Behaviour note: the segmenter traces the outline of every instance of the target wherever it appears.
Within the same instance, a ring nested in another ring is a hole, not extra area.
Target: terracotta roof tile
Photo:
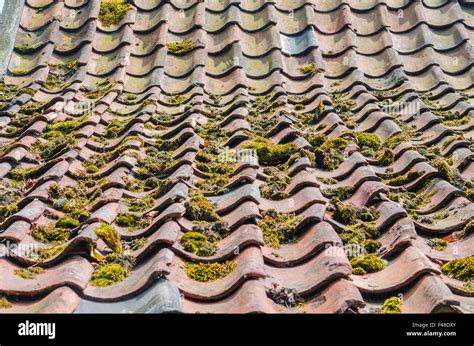
[[[403,313],[473,312],[472,277],[462,281],[441,272],[442,264],[474,255],[472,242],[474,155],[473,57],[474,11],[472,1],[387,0],[287,1],[133,0],[121,21],[108,26],[100,21],[101,0],[26,0],[8,70],[0,88],[0,250],[8,255],[0,259],[0,292],[13,306],[0,312],[83,312],[296,313],[375,312],[387,297],[402,296]],[[351,267],[351,260],[367,251],[387,263],[383,270],[366,273]],[[119,266],[125,274],[104,287],[94,286],[91,278],[106,264]],[[186,273],[189,265],[218,276],[204,283],[195,280]],[[23,268],[44,268],[27,280],[17,273]],[[116,231],[99,237],[95,230],[108,225]],[[221,278],[220,268],[227,260],[232,270]]]

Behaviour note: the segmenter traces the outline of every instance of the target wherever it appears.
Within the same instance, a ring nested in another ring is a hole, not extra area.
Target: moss
[[[451,144],[458,139],[460,138],[457,136],[451,136],[443,142],[441,148],[444,149],[446,148]]]
[[[47,244],[61,244],[69,240],[72,234],[71,230],[67,228],[60,228],[49,225],[47,226],[39,226],[33,230],[32,235],[36,240],[42,243]]]
[[[443,121],[442,124],[449,127],[452,127],[464,125],[468,123],[469,123],[470,117],[469,115],[464,116],[464,117],[456,119]]]
[[[413,181],[418,178],[422,176],[424,173],[424,171],[410,171],[402,175],[395,177],[389,178],[385,180],[384,181],[385,184],[393,186],[401,186]]]
[[[12,190],[11,191],[7,191],[0,189],[0,224],[6,219],[8,218],[18,211],[18,203],[21,197],[21,192]]]
[[[347,148],[348,142],[345,138],[334,138],[325,141],[320,147],[316,149],[316,163],[320,166],[329,170],[334,170],[345,160],[344,153],[345,149]]]
[[[172,42],[167,43],[167,45],[168,51],[174,53],[178,54],[182,54],[186,53],[190,51],[194,48],[194,42],[191,40],[182,40],[184,41]]]
[[[121,214],[120,212],[116,221],[119,226],[129,228],[133,228],[137,227],[140,223],[141,217],[140,215],[126,212],[122,212]]]
[[[331,93],[330,95],[332,103],[334,109],[342,120],[345,121],[349,120],[352,116],[352,111],[356,105],[356,102],[352,99],[348,98],[348,93],[345,93],[336,91]]]
[[[153,207],[154,203],[154,199],[152,197],[148,196],[149,197],[139,198],[128,198],[124,200],[125,204],[129,207],[130,212],[142,212],[146,211],[152,207]]]
[[[300,221],[300,219],[293,213],[281,213],[274,210],[269,210],[262,213],[263,218],[258,225],[262,229],[265,245],[277,249],[283,244],[288,243],[294,240],[294,233],[296,228]]]
[[[376,156],[376,160],[377,160],[379,165],[386,166],[387,166],[391,165],[394,161],[395,155],[393,151],[387,148],[383,148],[383,150]]]
[[[59,219],[58,220],[55,226],[59,228],[73,229],[79,226],[80,224],[81,223],[77,220],[73,218],[67,217],[63,217]]]
[[[87,210],[87,206],[101,195],[103,187],[109,182],[106,178],[99,179],[89,176],[85,177],[78,176],[78,183],[64,188],[59,187],[57,184],[51,184],[48,193],[55,208],[67,214],[67,216],[79,220],[83,220],[91,214]]]
[[[34,151],[44,159],[46,160],[51,159],[68,151],[71,150],[72,146],[78,141],[74,137],[69,136],[63,137],[56,138],[52,140],[44,142],[38,141],[33,146]]]
[[[318,132],[308,132],[305,136],[306,140],[313,146],[315,147],[319,147],[327,140],[327,136],[322,133]]]
[[[450,165],[450,162],[446,159],[436,159],[433,164],[438,170],[440,177],[444,178],[445,179],[449,182],[451,183],[455,183],[457,179],[455,174],[453,170]]]
[[[39,174],[39,168],[41,167],[35,167],[31,168],[23,169],[18,168],[14,169],[15,170],[10,171],[9,176],[12,180],[20,182],[29,179],[33,178]]]
[[[109,248],[116,253],[121,253],[122,251],[121,239],[120,235],[116,229],[109,225],[105,223],[102,223],[99,227],[95,229],[96,234],[100,237]]]
[[[269,164],[283,161],[288,159],[292,152],[292,151],[296,149],[296,145],[292,143],[282,144],[274,144],[269,140],[265,138],[261,137],[255,136],[252,141],[245,143],[243,146],[244,149],[252,149],[256,150],[260,163],[265,164]]]
[[[14,75],[25,75],[29,73],[31,71],[27,70],[19,69],[13,69],[15,70],[10,70],[10,73]]]
[[[211,256],[215,254],[217,250],[217,246],[212,242],[210,242],[206,236],[200,233],[196,232],[188,232],[182,236],[180,242],[183,246],[185,250],[195,254],[199,256]]]
[[[9,302],[5,296],[1,295],[0,296],[0,309],[9,309],[13,307],[13,305]]]
[[[291,178],[283,172],[274,167],[264,168],[264,173],[268,175],[265,180],[266,182],[259,186],[262,197],[273,200],[280,200],[288,197],[288,193],[285,192],[285,190],[290,182],[291,182]]]
[[[382,246],[381,242],[378,241],[373,239],[368,239],[364,241],[363,245],[365,249],[368,253],[374,253]]]
[[[352,273],[352,274],[357,275],[365,275],[366,273],[366,272],[363,268],[359,267],[355,267],[357,268],[353,268]]]
[[[97,84],[97,86],[93,89],[91,89],[83,87],[81,90],[85,93],[85,97],[89,99],[98,99],[102,97],[108,93],[117,83],[118,82],[111,82],[108,80],[104,80]]]
[[[136,251],[142,248],[148,243],[148,239],[146,238],[137,238],[139,239],[134,239],[130,244],[130,250],[132,251]]]
[[[186,100],[186,97],[183,95],[176,95],[171,97],[166,101],[170,104],[175,105],[179,105],[183,104]]]
[[[474,279],[474,256],[470,256],[460,259],[456,259],[449,262],[443,265],[441,269],[444,274],[454,278],[461,281],[469,281]]]
[[[385,300],[381,308],[381,312],[387,314],[398,314],[402,312],[402,302],[400,298],[396,297],[392,297]]]
[[[158,150],[154,148],[148,148],[146,152],[147,156],[138,160],[139,167],[137,171],[137,177],[142,180],[147,179],[151,177],[162,176],[166,170],[173,166],[175,162],[172,157],[170,153]]]
[[[474,202],[474,188],[469,188],[464,191],[466,195],[467,198],[472,202]]]
[[[316,67],[314,63],[310,63],[310,64],[305,65],[298,68],[298,72],[299,71],[304,74],[309,74],[312,76],[322,72],[322,70]]]
[[[47,248],[41,248],[37,249],[36,254],[37,255],[39,260],[42,261],[46,260],[54,256],[55,256],[65,249],[65,245],[58,245],[60,246],[55,246]]]
[[[350,262],[353,268],[359,268],[363,269],[367,273],[372,273],[377,272],[385,268],[387,264],[386,261],[382,260],[376,256],[372,254],[365,254],[362,256],[354,257]]]
[[[43,111],[46,107],[46,103],[44,102],[30,101],[20,106],[20,110],[24,113],[28,115],[35,115],[39,112]]]
[[[431,201],[432,197],[439,191],[435,189],[428,193],[424,191],[426,189],[422,189],[416,193],[412,192],[404,192],[390,193],[388,196],[391,200],[396,202],[401,203],[404,208],[413,209],[418,209],[424,206]]]
[[[86,172],[90,174],[93,174],[99,171],[99,168],[97,166],[93,165],[89,165],[85,167]]]
[[[68,121],[63,121],[48,125],[45,130],[45,132],[55,131],[59,131],[63,134],[69,134],[79,126],[81,125],[81,121],[75,120],[66,120]]]
[[[227,222],[217,222],[197,221],[193,221],[193,225],[192,229],[194,232],[198,232],[205,235],[210,241],[214,242],[221,239],[221,238],[225,237],[229,234],[230,230]]]
[[[18,52],[25,54],[31,53],[33,52],[43,45],[43,42],[37,42],[33,44],[19,44],[14,47]]]
[[[104,138],[111,139],[116,138],[119,133],[123,130],[127,123],[128,122],[121,121],[117,119],[113,119],[108,125],[104,134]]]
[[[118,263],[111,263],[107,264],[99,265],[96,270],[92,275],[90,283],[94,286],[99,287],[104,287],[112,285],[116,283],[124,280],[129,275],[129,271]]]
[[[131,8],[130,4],[125,0],[101,0],[100,10],[98,19],[104,27],[109,27],[113,25],[118,25],[125,17],[127,13]]]
[[[345,224],[352,224],[356,223],[356,220],[361,220],[365,222],[371,222],[377,220],[380,215],[380,212],[371,207],[370,209],[366,207],[358,208],[352,204],[345,204],[341,202],[335,203],[334,217]]]
[[[47,78],[43,85],[46,89],[51,91],[54,90],[60,89],[64,89],[68,87],[72,84],[72,81],[63,81],[63,79],[59,76],[50,74]]]
[[[193,220],[200,221],[211,221],[209,222],[217,221],[221,221],[221,217],[217,215],[216,210],[216,206],[212,203],[207,200],[198,190],[192,189],[194,190],[190,190],[190,199],[185,202],[185,206],[187,215]]]
[[[390,137],[383,143],[383,147],[393,150],[395,148],[400,144],[406,142],[410,142],[410,135],[406,132],[402,132],[395,134]]]
[[[463,230],[463,234],[465,238],[467,236],[474,233],[474,220],[470,220],[466,225]]]
[[[319,147],[324,150],[329,149],[336,149],[342,151],[346,149],[349,143],[346,139],[337,137],[339,138],[328,139]]]
[[[377,150],[380,148],[381,144],[381,140],[379,136],[375,134],[371,133],[361,132],[356,132],[355,134],[355,138],[357,142],[357,143],[362,150],[369,149]]]
[[[375,221],[357,221],[357,222],[350,224],[348,227],[351,231],[363,234],[367,237],[370,238],[377,238],[380,236],[380,232],[377,230]],[[365,246],[365,241],[363,245]]]
[[[31,89],[27,88],[21,88],[15,85],[11,84],[7,84],[0,80],[0,102],[5,103],[10,103],[13,99],[21,94],[27,94],[31,96],[34,95],[35,91]]]
[[[467,291],[469,293],[474,293],[474,280],[470,280],[466,282],[463,285],[463,289]]]
[[[443,239],[435,238],[433,239],[431,239],[427,242],[429,246],[438,251],[443,251],[449,244],[449,242]]]
[[[204,263],[198,264],[190,263],[186,263],[185,271],[188,277],[194,280],[202,282],[206,282],[215,281],[223,278],[229,275],[237,266],[237,261],[227,261],[223,263]]]
[[[43,274],[45,270],[43,268],[39,267],[28,267],[30,268],[19,269],[14,271],[15,275],[16,275],[24,279],[29,279],[27,280],[35,279],[37,275]]]
[[[347,199],[351,197],[355,191],[354,187],[350,186],[341,186],[343,187],[339,187],[325,190],[325,194],[329,197],[332,198],[337,201],[342,201]]]

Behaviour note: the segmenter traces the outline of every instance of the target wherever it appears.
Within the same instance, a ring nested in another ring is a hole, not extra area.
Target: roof
[[[0,238],[8,255],[0,260],[0,312],[295,312],[328,313],[473,311],[473,194],[474,81],[473,68],[474,3],[470,1],[372,1],[246,0],[200,1],[134,0],[131,5],[115,0],[102,4],[99,0],[26,0],[7,74],[0,88],[0,222]]]

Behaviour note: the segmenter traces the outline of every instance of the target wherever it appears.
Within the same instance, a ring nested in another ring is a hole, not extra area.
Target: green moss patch
[[[113,25],[118,25],[125,17],[127,13],[131,8],[131,5],[125,0],[101,0],[100,10],[98,19],[104,27],[109,27]]]
[[[353,268],[353,274],[358,275],[362,275],[366,273],[373,273],[382,270],[387,266],[387,262],[372,254],[365,254],[362,256],[354,257],[350,262]]]
[[[90,283],[94,286],[99,287],[104,287],[112,285],[116,283],[124,280],[129,275],[129,271],[125,268],[119,264],[115,263],[110,263],[108,264],[104,264],[97,267],[95,271],[92,275]]]
[[[381,308],[381,312],[387,314],[398,314],[402,312],[402,302],[400,298],[396,297],[392,297],[385,300]]]
[[[9,302],[5,296],[1,295],[0,296],[0,309],[9,309],[13,307],[13,305]]]
[[[446,248],[449,244],[449,242],[443,239],[438,238],[434,238],[427,241],[428,245],[434,249],[438,251],[442,251],[446,249]]]
[[[186,232],[181,238],[180,242],[186,251],[190,252],[199,256],[211,256],[215,254],[217,250],[217,247],[215,243],[208,240],[206,236],[200,233],[196,232]]]
[[[15,275],[16,275],[24,279],[28,279],[29,280],[34,279],[39,275],[44,273],[45,271],[43,268],[39,267],[28,267],[30,268],[18,269],[14,271]]]
[[[266,174],[265,183],[259,186],[262,197],[273,200],[280,200],[289,197],[287,192],[284,191],[291,182],[291,178],[284,172],[275,167],[269,167],[264,169],[263,173]]]
[[[191,40],[182,40],[184,41],[172,42],[167,43],[167,45],[168,51],[174,53],[178,54],[182,54],[186,53],[190,51],[194,48],[194,42]]]
[[[366,222],[371,222],[377,220],[381,213],[372,207],[369,208],[365,207],[358,208],[352,204],[345,204],[341,202],[335,203],[334,217],[345,224],[355,224],[359,220]]]
[[[146,196],[148,197],[138,198],[126,198],[123,202],[130,208],[128,209],[132,212],[144,212],[151,208],[154,204],[154,199],[150,196]]]
[[[306,75],[307,74],[313,76],[317,74],[322,72],[321,69],[317,68],[314,63],[310,63],[310,64],[305,65],[298,68],[299,69],[297,70]]]
[[[55,183],[51,185],[48,191],[49,197],[55,208],[67,214],[68,217],[78,220],[82,220],[88,217],[90,214],[87,210],[87,205],[97,199],[102,193],[103,186],[109,182],[106,178],[100,179],[89,177],[82,179],[79,176],[79,182],[75,185],[69,186],[62,188]]]
[[[221,221],[220,217],[216,212],[216,206],[210,202],[203,196],[201,192],[193,188],[190,192],[190,199],[185,202],[185,206],[187,215],[194,221],[207,221],[212,222],[217,221]]]
[[[422,189],[416,193],[412,192],[404,192],[390,193],[388,196],[391,200],[400,203],[404,208],[413,209],[418,209],[424,206],[430,202],[432,198],[437,192],[437,190],[433,190],[429,193],[425,193],[424,189]]]
[[[375,151],[379,149],[381,145],[381,140],[379,136],[375,134],[371,133],[361,132],[355,132],[355,138],[357,143],[362,150],[371,149]]]
[[[175,162],[172,157],[172,154],[169,152],[157,150],[156,148],[148,148],[146,152],[146,157],[139,158],[138,163],[137,177],[142,180],[145,180],[151,177],[163,176],[166,170],[171,167]]]
[[[196,281],[202,282],[206,282],[215,281],[223,278],[227,276],[234,271],[237,266],[237,261],[227,261],[223,263],[204,263],[198,264],[190,263],[186,263],[185,271],[188,277]]]
[[[69,217],[61,217],[63,218],[58,219],[55,225],[56,227],[60,228],[73,229],[79,226],[80,224],[81,223],[77,220]]]
[[[454,278],[461,281],[466,281],[474,280],[474,256],[471,256],[460,259],[453,260],[448,262],[442,266],[442,272],[446,275]]]
[[[116,229],[109,225],[105,223],[102,223],[99,227],[95,229],[96,234],[100,237],[109,248],[116,253],[121,253],[122,251],[121,239],[120,235]]]
[[[355,191],[354,187],[350,186],[342,186],[344,187],[340,187],[326,190],[325,193],[328,197],[332,198],[336,201],[342,201],[347,199],[351,197]]]
[[[96,84],[94,88],[83,87],[80,89],[84,92],[84,96],[89,99],[98,99],[102,97],[108,93],[117,83],[118,82],[112,82],[106,79]]]
[[[132,228],[132,229],[137,227],[141,224],[142,216],[137,214],[127,212],[123,212],[118,215],[116,222],[119,226],[127,228]]]
[[[281,213],[274,210],[270,210],[262,212],[263,219],[258,224],[262,231],[264,239],[265,245],[276,249],[280,248],[281,244],[291,243],[294,239],[294,233],[297,226],[301,220],[293,213]]]
[[[470,220],[466,225],[463,230],[463,234],[465,238],[467,236],[474,233],[474,220]]]
[[[420,177],[424,174],[424,171],[410,171],[400,176],[399,176],[386,179],[384,181],[385,184],[393,186],[401,186],[411,182]]]
[[[394,152],[390,149],[386,148],[382,148],[379,152],[376,157],[375,157],[378,162],[379,165],[384,166],[388,166],[394,163],[395,156]]]
[[[403,143],[410,142],[411,139],[409,134],[406,132],[399,132],[401,133],[394,134],[383,143],[383,147],[387,148],[391,150],[395,149],[399,144]]]
[[[52,225],[48,225],[46,226],[39,226],[33,230],[32,235],[34,239],[42,243],[47,244],[61,244],[69,240],[72,234],[71,230],[68,228],[62,228],[56,227]]]
[[[316,158],[316,162],[319,166],[332,171],[338,168],[341,163],[345,160],[344,152],[349,142],[343,138],[332,138],[334,139],[329,139],[323,142],[319,147],[315,149]]]
[[[269,140],[265,138],[255,136],[251,141],[244,144],[243,149],[252,149],[256,150],[258,158],[260,163],[265,164],[272,164],[287,160],[291,156],[292,152],[296,149],[296,145],[292,143],[282,144],[274,144]]]

